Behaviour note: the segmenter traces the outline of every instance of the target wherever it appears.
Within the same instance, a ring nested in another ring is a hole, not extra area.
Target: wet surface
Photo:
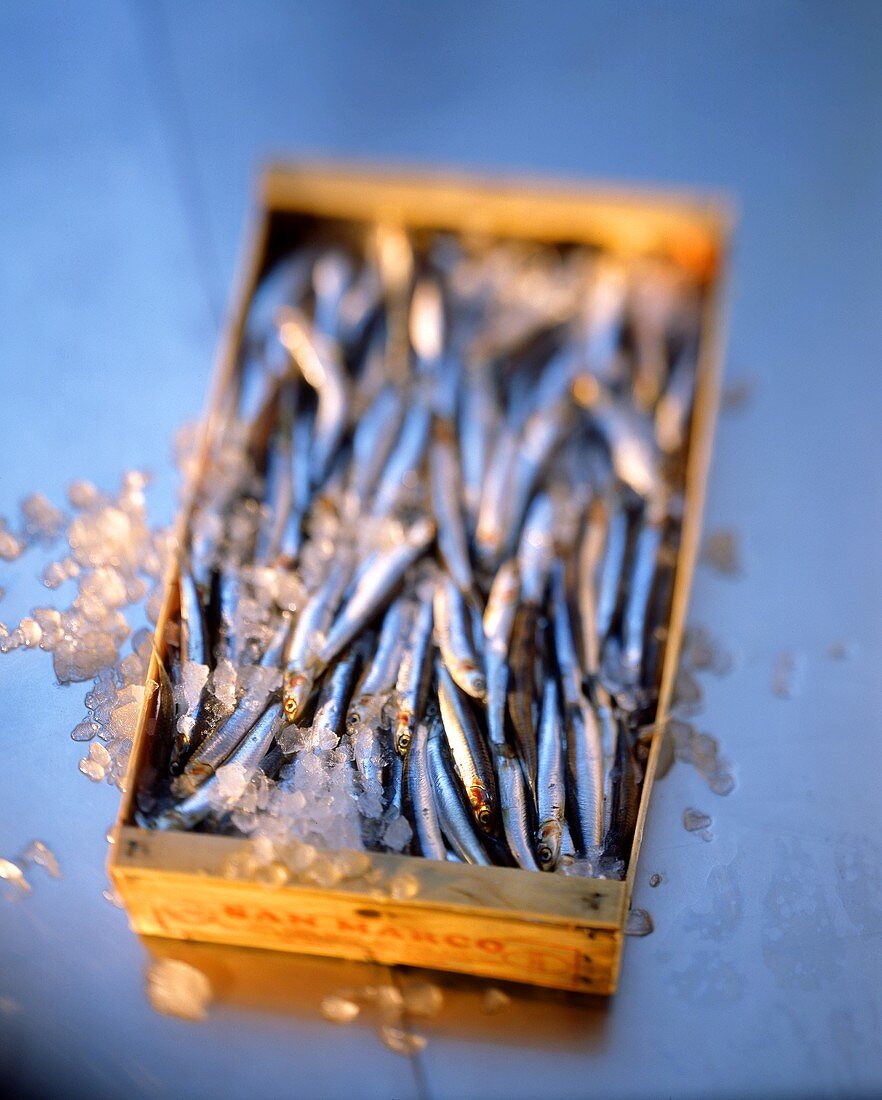
[[[346,988],[389,982],[385,968],[183,944],[144,944],[128,931],[125,916],[104,898],[104,837],[117,797],[76,770],[84,750],[67,736],[82,715],[82,691],[51,686],[51,656],[14,651],[0,663],[0,856],[13,861],[38,836],[59,859],[61,880],[34,868],[26,897],[0,901],[0,1074],[39,1096],[461,1096],[580,1095],[652,1096],[875,1094],[882,1089],[880,773],[874,766],[882,664],[878,546],[882,540],[878,446],[882,198],[876,118],[882,24],[875,6],[753,5],[648,9],[636,27],[610,6],[368,5],[355,18],[347,6],[175,4],[131,3],[74,10],[32,2],[0,14],[0,245],[0,358],[8,439],[0,469],[0,515],[36,490],[59,502],[68,481],[85,477],[110,490],[126,468],[153,468],[155,523],[175,513],[170,451],[175,428],[200,410],[256,162],[273,153],[315,153],[695,185],[735,194],[741,218],[732,278],[731,362],[749,365],[750,397],[721,420],[708,495],[707,532],[738,531],[740,574],[697,571],[692,614],[738,660],[726,676],[700,674],[700,721],[737,765],[737,787],[718,798],[695,769],[678,760],[653,796],[633,905],[652,912],[653,935],[627,938],[620,990],[614,1003],[504,987],[512,1002],[486,1011],[487,984],[441,976],[442,1010],[415,1028],[428,1045],[408,1058],[389,1049],[361,1016],[345,1029],[322,1018],[321,1000]],[[144,973],[162,952],[207,974],[213,993],[203,1022],[153,1012]],[[3,570],[2,619],[15,621],[46,600],[26,554]],[[782,701],[769,688],[779,654],[801,655],[800,691]],[[693,805],[713,815],[713,841],[701,844],[683,830],[682,812]],[[829,658],[836,639],[846,640],[848,660]]]

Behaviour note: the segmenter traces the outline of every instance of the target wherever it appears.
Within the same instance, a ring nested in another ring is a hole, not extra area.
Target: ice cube
[[[0,857],[0,879],[9,885],[10,896],[19,896],[30,892],[31,887],[27,880],[21,867],[13,861]]]
[[[360,1006],[354,1001],[339,995],[331,995],[324,998],[321,1003],[321,1012],[326,1019],[339,1024],[348,1024],[355,1020],[360,1012]]]
[[[401,1028],[386,1024],[380,1027],[380,1035],[382,1042],[393,1052],[406,1056],[410,1056],[423,1050],[427,1044],[425,1037]]]
[[[223,657],[218,663],[211,675],[211,689],[215,697],[225,710],[230,711],[234,708],[236,700],[236,688],[237,676],[235,667],[229,659]]]
[[[83,720],[75,726],[70,735],[73,740],[82,742],[91,741],[98,731],[98,725],[88,718]]]
[[[121,910],[124,909],[124,902],[118,891],[113,886],[109,889],[105,889],[102,893],[103,898],[116,908]]]
[[[175,685],[174,691],[176,702],[188,712],[193,712],[199,701],[208,677],[209,670],[208,665],[204,665],[197,662],[187,661],[181,666],[179,683]]]
[[[90,758],[84,758],[79,761],[78,766],[81,772],[94,782],[101,782],[105,777],[106,773],[105,769],[96,762]]]
[[[427,1017],[435,1016],[440,1010],[443,1004],[443,993],[438,985],[426,981],[418,980],[411,983],[405,984],[402,989],[403,1005],[405,1011],[413,1015]]]
[[[651,934],[654,930],[654,923],[650,914],[647,910],[640,908],[631,908],[627,914],[624,931],[627,936],[642,937]]]
[[[711,533],[706,537],[701,554],[701,560],[718,572],[725,575],[736,576],[742,573],[741,549],[737,532],[732,529],[722,529]]]
[[[235,804],[244,792],[251,776],[243,764],[234,761],[217,769],[216,776],[217,782],[216,786],[217,800],[220,808],[225,808]]]
[[[482,997],[481,1010],[485,1015],[494,1015],[506,1008],[511,1004],[511,997],[502,990],[496,987],[490,986],[485,989]]]
[[[403,851],[410,842],[412,835],[412,828],[407,818],[402,815],[398,815],[391,819],[384,830],[382,841],[385,846],[394,851]]]
[[[55,673],[60,683],[80,682],[91,679],[103,668],[114,664],[118,655],[118,646],[110,635],[98,629],[89,629],[75,635],[66,633],[58,643],[53,654]]]
[[[62,877],[60,868],[57,859],[54,854],[45,843],[39,840],[33,840],[22,854],[22,860],[43,868],[51,877],[58,879]]]
[[[159,1013],[191,1020],[205,1019],[212,992],[210,983],[205,974],[183,961],[165,958],[154,961],[146,971],[146,993],[152,1008]]]
[[[13,532],[9,530],[5,519],[0,518],[0,559],[7,561],[14,561],[24,552],[25,546],[24,541],[16,537]]]
[[[65,517],[63,512],[51,504],[49,500],[41,494],[37,493],[25,498],[21,503],[20,508],[24,524],[24,529],[28,538],[33,541],[52,542],[59,534],[65,523]]]
[[[697,834],[707,841],[713,839],[709,828],[712,824],[712,818],[708,815],[698,810],[691,808],[687,808],[683,814],[683,823],[686,830]]]
[[[68,487],[67,492],[68,499],[71,505],[78,510],[82,510],[90,508],[98,502],[100,495],[96,486],[87,480],[73,481]]]
[[[789,699],[796,697],[800,692],[805,669],[805,660],[803,655],[788,651],[784,651],[775,658],[773,670],[772,687],[773,693],[780,698]]]
[[[53,562],[46,566],[43,573],[42,582],[45,587],[54,590],[67,580],[67,573],[62,563],[58,562]]]
[[[417,896],[420,890],[420,882],[416,876],[408,872],[400,872],[388,880],[387,887],[389,896],[397,900],[406,900]]]
[[[31,616],[37,622],[41,631],[40,648],[49,651],[53,650],[62,636],[61,613],[53,608],[40,607],[32,609]]]
[[[110,722],[110,731],[115,738],[134,738],[137,728],[142,705],[140,699],[117,707],[112,712]],[[143,688],[141,694],[143,695]]]

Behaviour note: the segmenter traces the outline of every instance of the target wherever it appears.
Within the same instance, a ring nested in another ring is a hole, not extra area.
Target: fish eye
[[[404,733],[399,736],[398,741],[399,751],[402,753],[407,750],[411,742],[411,735],[408,733]]]

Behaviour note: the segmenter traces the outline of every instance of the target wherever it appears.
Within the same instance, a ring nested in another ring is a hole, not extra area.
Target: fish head
[[[542,870],[552,870],[558,863],[562,839],[562,825],[557,821],[547,821],[542,824],[537,833],[537,850],[538,861]]]
[[[486,696],[487,686],[486,679],[482,671],[470,663],[464,663],[462,667],[462,673],[465,680],[468,685],[470,695],[475,698],[483,700]]]
[[[484,786],[478,783],[474,783],[469,790],[468,795],[476,819],[479,826],[484,833],[489,834],[493,833],[494,814],[489,793]]]
[[[283,708],[286,720],[290,723],[295,721],[303,712],[311,690],[312,678],[304,673],[297,673],[285,676],[283,690]]]
[[[395,748],[399,755],[406,756],[412,740],[413,728],[413,714],[409,711],[402,710],[396,716],[394,726],[394,740]]]

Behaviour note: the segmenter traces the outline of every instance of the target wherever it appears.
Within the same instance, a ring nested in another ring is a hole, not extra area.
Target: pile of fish
[[[245,319],[235,382],[210,433],[206,466],[196,485],[165,651],[152,781],[139,793],[139,820],[150,827],[249,832],[296,821],[299,838],[325,845],[404,849],[423,857],[583,874],[622,874],[635,825],[645,754],[644,730],[653,723],[680,530],[685,456],[696,370],[701,289],[680,270],[660,259],[625,262],[586,248],[408,232],[386,225],[307,241],[275,263],[259,282]]]

